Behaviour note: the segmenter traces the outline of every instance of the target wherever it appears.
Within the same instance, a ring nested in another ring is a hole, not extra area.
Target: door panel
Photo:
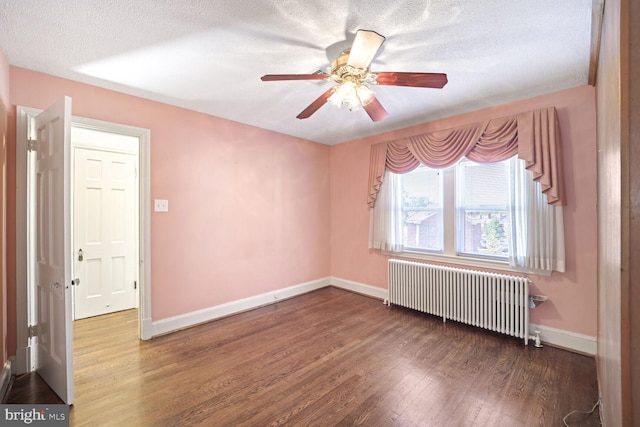
[[[76,276],[80,279],[79,285],[75,287],[74,302],[75,318],[80,319],[137,307],[136,268],[137,240],[135,230],[137,218],[136,192],[137,188],[135,172],[137,160],[135,155],[94,149],[75,147],[74,152],[74,263]]]
[[[73,374],[71,290],[70,193],[69,159],[71,110],[71,99],[66,97],[43,112],[35,118],[36,136],[36,157],[35,164],[36,186],[36,264],[35,270],[37,323],[36,325],[37,371],[66,404],[72,404],[74,399]]]

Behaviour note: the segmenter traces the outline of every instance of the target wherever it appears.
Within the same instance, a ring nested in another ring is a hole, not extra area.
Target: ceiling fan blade
[[[376,72],[377,76],[377,84],[382,85],[407,86],[413,87],[436,88],[442,88],[448,82],[446,74],[442,73],[401,72]]]
[[[388,116],[388,113],[382,105],[377,98],[374,97],[372,101],[365,105],[363,107],[367,113],[374,122],[380,121],[384,119]]]
[[[263,81],[273,81],[296,80],[324,80],[330,77],[328,74],[320,73],[322,74],[270,74],[262,76],[261,79]]]
[[[383,44],[385,37],[373,31],[365,30],[358,30],[352,45],[347,63],[348,65],[358,69],[367,69],[381,45]]]
[[[314,101],[304,110],[296,117],[299,119],[305,119],[309,117],[322,107],[322,106],[326,104],[327,99],[332,95],[333,91],[333,86]]]

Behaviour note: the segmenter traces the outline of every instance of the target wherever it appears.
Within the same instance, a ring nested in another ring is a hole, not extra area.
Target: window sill
[[[387,256],[407,258],[419,260],[436,262],[450,264],[458,266],[470,268],[470,267],[483,268],[494,270],[520,274],[528,274],[551,277],[551,273],[513,268],[506,262],[490,260],[483,260],[474,258],[442,254],[431,254],[418,252],[406,251],[399,253],[385,252],[382,253]]]

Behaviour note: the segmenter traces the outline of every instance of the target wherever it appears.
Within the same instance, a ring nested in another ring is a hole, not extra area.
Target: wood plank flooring
[[[589,410],[597,400],[595,359],[546,346],[541,349],[524,345],[522,341],[397,307],[387,308],[380,301],[334,288],[326,288],[299,297],[144,342],[137,339],[137,312],[129,311],[74,322],[76,401],[70,412],[71,426],[252,426],[285,425],[352,426],[562,426],[562,418],[573,409]],[[600,426],[598,412],[592,415],[575,414],[568,419],[570,426]]]

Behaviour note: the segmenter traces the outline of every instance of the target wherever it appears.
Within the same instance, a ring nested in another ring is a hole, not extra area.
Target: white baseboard
[[[11,360],[7,360],[4,365],[0,374],[0,404],[4,399],[6,394],[10,383],[12,373],[11,370]]]
[[[156,321],[149,319],[143,319],[144,325],[143,330],[149,335],[141,338],[146,339],[165,334],[227,316],[270,304],[328,286],[333,286],[382,300],[388,299],[388,290],[354,281],[333,277],[329,277],[281,289],[185,314]],[[596,337],[576,333],[542,325],[530,324],[529,332],[533,335],[533,331],[537,329],[541,332],[541,341],[547,344],[583,354],[595,356],[597,351],[597,342]]]
[[[173,317],[152,322],[150,319],[143,319],[143,322],[151,322],[150,326],[147,324],[144,331],[150,331],[150,336],[142,339],[148,339],[152,337],[165,334],[206,322],[274,303],[286,299],[293,297],[315,290],[329,286],[331,282],[329,277],[269,292],[255,296],[215,306],[189,313]]]
[[[151,318],[145,318],[141,319],[142,323],[140,340],[148,340],[152,338],[153,338],[153,323]]]
[[[349,280],[339,278],[335,277],[331,277],[331,285],[340,288],[379,299],[384,300],[388,300],[388,290],[381,288],[357,282]]]
[[[546,344],[583,354],[593,356],[597,355],[597,338],[594,336],[590,336],[550,327],[542,325],[530,324],[529,328],[529,332],[532,336],[534,330],[539,330],[541,333],[541,341]]]

